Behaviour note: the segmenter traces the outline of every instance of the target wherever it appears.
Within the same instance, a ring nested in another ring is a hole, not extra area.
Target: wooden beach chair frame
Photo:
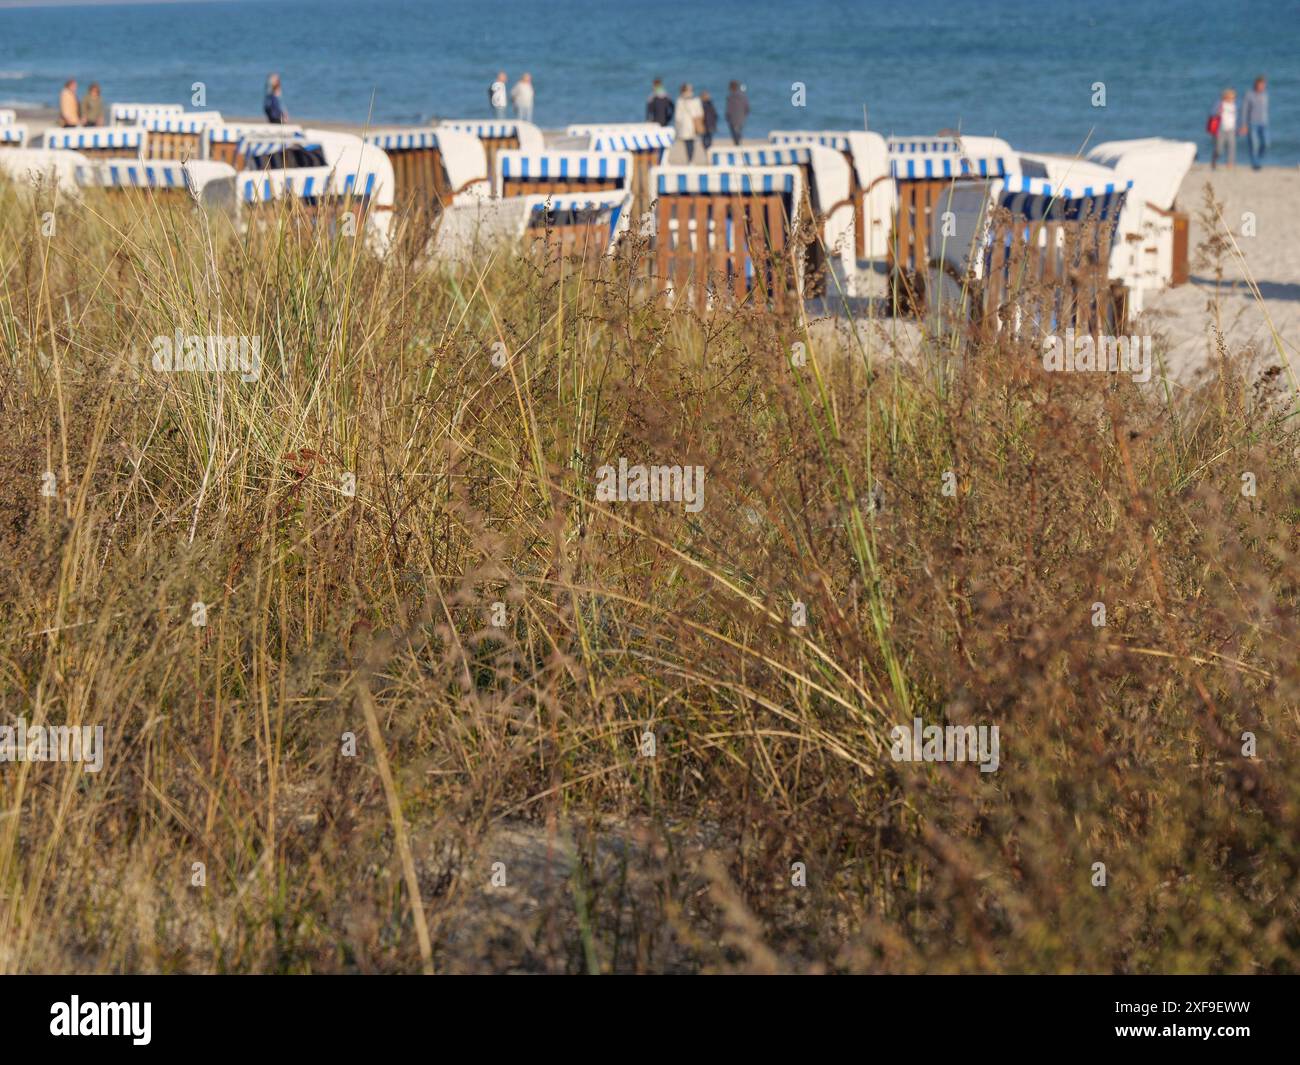
[[[802,171],[797,167],[733,168],[660,166],[652,171],[652,185],[655,191],[653,281],[659,290],[673,293],[673,299],[690,297],[700,312],[713,302],[758,300],[782,314],[802,296],[802,252],[792,240],[804,195]]]
[[[1008,325],[1017,330],[1027,325],[1046,335],[1073,329],[1077,334],[1121,335],[1127,325],[1128,299],[1124,285],[1111,279],[1109,267],[1113,240],[1128,191],[1128,183],[1110,183],[1104,186],[1062,187],[1043,179],[1012,175],[1004,178],[968,183],[952,194],[952,209],[958,220],[958,234],[938,260],[939,268],[961,286],[973,281],[970,313],[979,330],[987,335]]]
[[[805,193],[801,207],[800,222],[816,233],[816,239],[808,243],[804,259],[804,290],[806,295],[823,295],[826,289],[825,269],[838,270],[849,296],[856,294],[852,279],[856,266],[857,235],[854,226],[857,212],[851,193],[855,180],[851,161],[841,152],[816,142],[710,149],[710,165],[745,169],[795,165],[802,172]]]

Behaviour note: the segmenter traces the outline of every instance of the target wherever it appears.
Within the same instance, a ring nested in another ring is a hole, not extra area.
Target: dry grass
[[[0,766],[0,971],[646,970],[1279,972],[1298,969],[1300,484],[1292,403],[1276,376],[1251,380],[1226,351],[1214,383],[1195,395],[1171,395],[1108,376],[1043,375],[1033,345],[962,339],[908,365],[744,307],[700,318],[638,294],[618,269],[582,281],[503,259],[461,276],[270,226],[244,238],[189,212],[90,201],[59,207],[55,237],[40,235],[41,203],[0,188],[0,711],[33,722],[103,724],[109,751],[102,773],[28,762]],[[1001,768],[893,762],[888,731],[912,718],[1000,726]],[[619,459],[705,466],[705,508],[597,502],[595,468]],[[263,378],[150,370],[151,338],[182,333],[261,336]],[[789,624],[794,600],[807,604],[807,627]],[[793,341],[807,344],[808,366],[791,366]],[[209,604],[207,626],[191,625],[193,602]],[[490,626],[492,602],[506,604],[506,628]],[[1258,757],[1241,756],[1244,731],[1258,736]],[[807,887],[791,886],[793,862],[807,864]]]

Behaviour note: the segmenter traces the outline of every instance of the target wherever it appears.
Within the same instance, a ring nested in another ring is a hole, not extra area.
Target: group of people
[[[718,127],[718,113],[709,92],[703,91],[696,97],[691,83],[684,83],[675,102],[668,97],[661,79],[655,79],[651,93],[646,102],[645,117],[647,122],[653,122],[663,126],[674,125],[677,140],[683,142],[688,163],[693,160],[695,141],[699,140],[705,153],[709,150]],[[743,129],[750,110],[748,98],[744,88],[737,80],[730,81],[725,108],[725,117],[735,145],[740,147],[743,137]]]
[[[100,85],[95,81],[89,85],[86,95],[79,100],[77,95],[78,84],[75,78],[70,78],[64,84],[59,96],[59,125],[63,127],[96,126],[104,126],[104,107]]]
[[[1252,89],[1246,94],[1239,108],[1236,91],[1232,88],[1225,89],[1207,122],[1207,131],[1212,137],[1212,169],[1216,168],[1221,156],[1230,170],[1235,167],[1237,136],[1248,137],[1250,158],[1253,169],[1260,170],[1269,142],[1269,105],[1266,79],[1261,75],[1256,78]]]
[[[697,139],[707,153],[718,129],[719,115],[710,94],[705,91],[696,96],[692,84],[683,84],[676,102],[668,96],[661,79],[656,79],[646,103],[645,120],[663,126],[674,126],[676,138],[684,144],[687,160],[692,162]],[[498,122],[506,120],[512,104],[517,121],[533,121],[535,94],[531,74],[523,73],[513,87],[509,86],[506,71],[499,71],[488,89],[489,106]],[[732,137],[737,147],[742,143],[744,126],[749,116],[750,106],[744,87],[738,81],[731,81],[724,113]]]
[[[488,92],[490,105],[496,119],[503,120],[507,117],[509,104],[513,103],[517,121],[532,122],[534,106],[534,89],[530,73],[524,72],[511,90],[507,91],[507,73],[500,70],[490,86]]]

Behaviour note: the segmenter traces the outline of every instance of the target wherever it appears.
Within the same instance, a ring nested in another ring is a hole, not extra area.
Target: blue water
[[[747,135],[761,136],[770,128],[863,128],[898,134],[933,133],[947,127],[1004,137],[1023,150],[1070,151],[1107,139],[1155,135],[1197,140],[1206,159],[1205,118],[1224,86],[1244,92],[1257,72],[1270,77],[1272,163],[1300,163],[1300,4],[1292,0],[909,0],[849,4],[843,0],[358,0],[216,0],[208,2],[0,8],[0,105],[53,103],[65,77],[101,81],[107,100],[190,103],[192,82],[206,84],[207,106],[235,116],[259,114],[265,74],[280,71],[290,118],[416,123],[433,117],[488,117],[487,85],[500,66],[511,76],[531,71],[537,90],[535,121],[547,129],[578,121],[640,121],[651,78],[661,74],[673,94],[684,79],[722,99],[731,77],[747,84],[753,111]],[[1092,107],[1093,83],[1105,83],[1106,107]],[[795,81],[806,86],[806,107],[791,105]]]

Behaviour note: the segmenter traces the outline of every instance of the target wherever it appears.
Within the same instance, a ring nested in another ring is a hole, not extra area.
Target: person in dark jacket
[[[736,146],[740,146],[743,138],[743,129],[751,108],[745,91],[738,81],[732,80],[729,85],[729,91],[725,108],[726,119],[733,139]]]
[[[648,122],[654,122],[662,126],[667,126],[672,122],[674,111],[674,105],[665,90],[661,79],[655,79],[651,95],[647,98],[645,115]]]
[[[267,78],[264,102],[264,109],[268,122],[276,124],[283,124],[287,117],[281,102],[281,82],[278,74],[273,73]]]
[[[706,154],[709,150],[718,126],[718,114],[709,92],[702,90],[700,97],[704,118],[704,127],[701,137],[702,148]]]

